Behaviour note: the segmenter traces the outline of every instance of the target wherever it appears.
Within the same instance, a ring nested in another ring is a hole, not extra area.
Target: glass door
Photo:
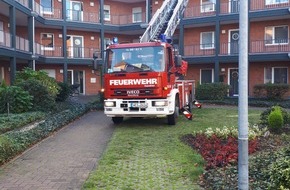
[[[238,83],[239,73],[237,68],[233,69],[229,69],[229,85],[231,86],[230,91],[230,96],[237,96],[239,92],[238,85],[239,87]]]
[[[230,6],[230,13],[238,13],[239,11],[239,0],[231,0],[229,1],[230,5],[229,8]]]
[[[71,15],[71,20],[74,21],[83,21],[83,13],[82,2],[75,1],[71,1],[71,6],[72,10]]]
[[[239,30],[232,30],[229,32],[230,38],[229,36],[230,40],[230,42],[229,46],[230,44],[229,50],[230,50],[229,54],[238,54],[239,50],[239,42],[238,44],[239,38]]]
[[[84,87],[85,83],[84,78],[84,71],[76,70],[68,70],[68,76],[67,74],[68,80],[68,84],[74,85],[76,89],[75,92],[78,92],[78,94],[82,94],[86,93],[84,91],[85,88]]]
[[[68,36],[67,43],[67,56],[71,58],[82,58],[84,57],[83,44],[83,36]]]

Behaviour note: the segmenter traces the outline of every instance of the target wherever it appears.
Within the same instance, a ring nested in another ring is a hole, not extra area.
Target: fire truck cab
[[[178,80],[185,72],[183,68],[187,68],[187,63],[181,60],[180,55],[174,55],[174,51],[173,46],[165,42],[157,41],[155,42],[134,43],[120,44],[113,44],[107,47],[105,61],[103,66],[104,78],[104,82],[103,86],[104,92],[104,111],[107,116],[112,117],[112,121],[116,124],[122,122],[124,117],[167,117],[168,125],[175,125],[180,112],[188,111],[191,120],[190,110],[192,109],[192,104],[194,96],[194,80]]]

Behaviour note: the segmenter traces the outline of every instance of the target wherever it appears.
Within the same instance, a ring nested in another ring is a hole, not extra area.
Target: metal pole
[[[248,190],[249,186],[248,157],[248,0],[240,0],[239,27],[239,31],[240,35],[239,42],[239,92],[238,121],[239,130],[238,135],[238,190]]]
[[[35,53],[35,18],[33,15],[32,20],[32,42],[33,40],[32,47],[32,54],[34,57]],[[32,68],[34,72],[36,68],[35,67],[35,59],[33,59],[32,62]]]

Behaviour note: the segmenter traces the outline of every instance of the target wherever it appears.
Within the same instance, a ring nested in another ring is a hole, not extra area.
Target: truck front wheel
[[[177,121],[177,119],[179,115],[179,100],[176,96],[175,103],[175,109],[173,114],[167,116],[168,124],[169,125],[175,125]]]
[[[119,124],[123,121],[123,117],[112,117],[112,120],[114,124]]]

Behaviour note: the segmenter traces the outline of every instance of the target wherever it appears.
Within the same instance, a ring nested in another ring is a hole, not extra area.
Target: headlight
[[[158,107],[167,106],[168,104],[168,102],[166,101],[153,101],[153,106]]]
[[[115,107],[116,106],[116,102],[114,101],[105,101],[104,106],[107,107]]]

